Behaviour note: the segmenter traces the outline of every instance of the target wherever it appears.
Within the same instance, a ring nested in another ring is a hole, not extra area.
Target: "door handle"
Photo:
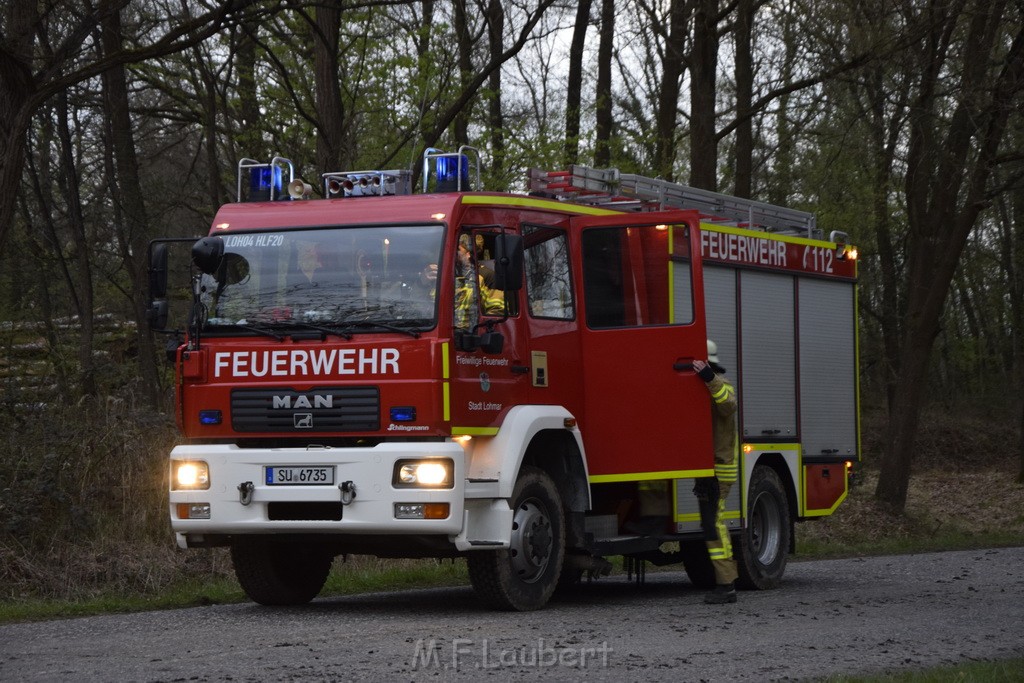
[[[690,358],[679,358],[673,365],[673,369],[678,372],[682,372],[693,371],[693,363],[694,359]]]
[[[522,365],[512,365],[510,369],[513,374],[526,374],[530,372],[530,366]]]

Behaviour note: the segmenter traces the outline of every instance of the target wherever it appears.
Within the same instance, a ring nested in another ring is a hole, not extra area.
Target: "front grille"
[[[337,387],[317,388],[302,392],[289,389],[236,389],[231,392],[232,428],[238,432],[335,432],[378,431],[380,426],[379,389],[373,386],[358,387]]]
[[[268,520],[273,521],[341,521],[343,506],[340,502],[270,502],[267,506]]]

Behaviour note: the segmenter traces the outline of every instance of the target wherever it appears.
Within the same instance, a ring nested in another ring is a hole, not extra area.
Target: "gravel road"
[[[642,587],[616,576],[579,587],[538,613],[512,614],[484,611],[468,588],[431,589],[321,599],[304,608],[269,609],[250,604],[206,607],[0,626],[0,681],[227,681],[466,680],[711,681],[813,679],[835,674],[869,673],[972,661],[1024,658],[1024,548],[1000,549],[791,563],[782,589],[740,593],[738,605],[708,607],[680,572],[651,573]]]

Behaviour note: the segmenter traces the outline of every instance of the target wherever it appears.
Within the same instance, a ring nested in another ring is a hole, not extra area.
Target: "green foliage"
[[[963,683],[1019,683],[1024,680],[1024,658],[1013,658],[1005,660],[989,662],[974,662],[958,665],[934,667],[921,671],[905,671],[866,676],[830,676],[824,679],[822,683],[948,683],[952,682]]]

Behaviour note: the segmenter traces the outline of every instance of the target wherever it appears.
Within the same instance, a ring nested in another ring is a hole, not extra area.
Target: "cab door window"
[[[584,231],[582,238],[585,311],[588,326],[595,329],[608,328],[688,324],[693,322],[693,308],[688,229],[684,226],[649,225],[597,228]]]
[[[461,234],[456,244],[455,268],[454,321],[456,329],[471,330],[476,326],[482,317],[504,316],[506,311],[506,302],[503,290],[496,289],[493,262],[495,232],[475,231],[468,231]]]
[[[525,274],[528,310],[532,317],[570,320],[575,318],[575,304],[572,286],[567,236],[564,230],[545,226],[523,225],[523,232],[525,247]]]

